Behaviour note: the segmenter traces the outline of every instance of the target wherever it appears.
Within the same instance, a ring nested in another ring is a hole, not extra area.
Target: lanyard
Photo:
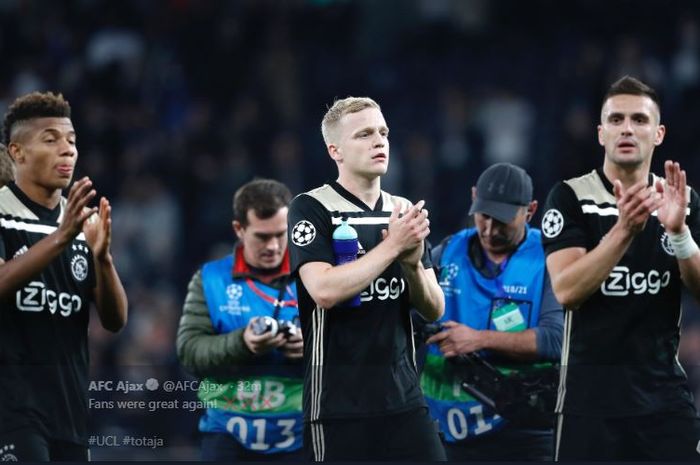
[[[279,293],[276,299],[268,295],[257,287],[251,278],[246,278],[246,282],[249,288],[257,295],[265,301],[274,305],[273,319],[278,319],[282,307],[297,307],[298,304],[296,299],[292,298],[288,300],[283,300],[286,291],[291,297],[293,294],[291,289],[286,280],[280,287]]]
[[[485,265],[489,270],[490,274],[494,274],[494,277],[492,278],[496,285],[496,298],[508,298],[508,295],[504,289],[502,275],[510,259],[510,256],[506,257],[500,264],[496,264],[490,260],[484,251],[482,249],[482,255],[485,261]]]

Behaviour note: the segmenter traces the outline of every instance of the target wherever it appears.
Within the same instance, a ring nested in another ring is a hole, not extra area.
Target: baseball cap
[[[532,180],[525,170],[515,165],[508,163],[498,163],[489,167],[479,176],[476,187],[476,195],[468,214],[480,213],[488,215],[504,223],[509,223],[514,219],[519,208],[527,205],[531,202],[533,191]]]

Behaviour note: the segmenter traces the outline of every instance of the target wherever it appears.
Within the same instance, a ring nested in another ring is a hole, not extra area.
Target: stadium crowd
[[[392,167],[382,187],[414,201],[424,198],[431,212],[432,243],[466,225],[471,186],[486,166],[505,161],[524,167],[532,177],[535,198],[542,202],[553,183],[598,167],[603,154],[592,132],[599,118],[600,98],[608,84],[624,74],[637,75],[661,92],[668,135],[651,168],[658,173],[665,158],[677,159],[688,172],[691,185],[700,178],[694,111],[700,97],[700,9],[693,1],[676,1],[664,9],[641,8],[638,2],[572,1],[555,10],[548,1],[482,0],[249,0],[225,1],[163,0],[149,1],[67,0],[48,2],[14,0],[0,3],[0,54],[4,57],[0,83],[0,112],[19,95],[35,90],[59,90],[71,101],[81,157],[75,180],[87,174],[111,202],[114,228],[112,250],[130,302],[129,324],[118,337],[105,332],[93,317],[90,329],[92,379],[190,380],[176,359],[175,336],[188,281],[199,263],[231,252],[231,194],[256,175],[280,180],[295,194],[335,178],[317,128],[329,102],[350,95],[375,95],[391,123]],[[181,409],[144,410],[110,409],[93,411],[92,429],[103,434],[130,433],[167,438],[167,448],[99,448],[92,458],[197,458],[197,412]],[[700,399],[700,310],[690,297],[684,297],[684,323],[680,359]],[[194,400],[192,389],[179,397]],[[129,399],[150,395],[136,392]]]

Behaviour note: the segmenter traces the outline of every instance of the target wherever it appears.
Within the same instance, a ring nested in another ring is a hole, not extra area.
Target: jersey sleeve
[[[335,261],[332,245],[332,223],[330,214],[317,200],[306,194],[301,194],[291,201],[288,214],[289,248],[292,273],[297,272],[300,266],[309,262],[325,262],[333,265]]]
[[[561,249],[575,247],[586,247],[587,243],[582,211],[577,198],[572,188],[564,182],[560,182],[551,189],[546,201],[541,226],[543,244],[546,256]]]
[[[421,261],[424,269],[428,269],[433,268],[432,253],[432,247],[429,241],[425,239],[424,244],[424,252]]]
[[[6,255],[6,251],[4,243],[4,240],[1,231],[0,232],[0,259],[7,261]]]
[[[700,197],[696,191],[691,188],[690,191],[690,200],[688,204],[690,212],[687,218],[686,217],[686,222],[693,238],[696,243],[700,243]]]
[[[94,254],[93,256],[92,250],[88,248],[88,264],[89,270],[88,277],[85,284],[88,288],[93,289],[97,286],[97,271],[95,267]]]

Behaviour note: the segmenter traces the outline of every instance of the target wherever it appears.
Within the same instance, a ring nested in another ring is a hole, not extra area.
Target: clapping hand
[[[665,161],[665,185],[660,180],[656,182],[656,191],[661,197],[660,207],[658,209],[658,219],[664,226],[667,232],[674,234],[681,233],[685,224],[685,218],[688,201],[686,197],[686,172],[680,168],[679,163],[671,161]]]

